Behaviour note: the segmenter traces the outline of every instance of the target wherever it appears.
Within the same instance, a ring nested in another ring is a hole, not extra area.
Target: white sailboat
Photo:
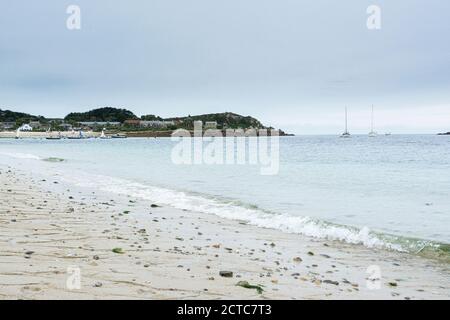
[[[74,140],[84,139],[84,136],[82,130],[80,130],[77,136],[74,130],[72,130],[72,135],[67,137],[67,139]]]
[[[20,138],[19,135],[20,129],[19,127],[16,131],[15,139],[19,139]]]
[[[370,136],[368,137],[376,137],[378,135],[377,132],[374,131],[374,107],[372,104],[371,124],[371,130],[368,135]]]
[[[111,137],[106,135],[105,134],[105,129],[103,129],[100,136],[100,139],[111,139]]]
[[[339,137],[344,138],[350,138],[351,136],[348,130],[348,123],[347,106],[345,109],[345,132]]]

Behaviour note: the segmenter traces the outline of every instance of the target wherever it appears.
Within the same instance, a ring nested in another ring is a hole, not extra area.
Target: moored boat
[[[343,138],[350,138],[351,136],[351,135],[348,130],[347,107],[345,109],[345,129],[344,133],[339,137]]]

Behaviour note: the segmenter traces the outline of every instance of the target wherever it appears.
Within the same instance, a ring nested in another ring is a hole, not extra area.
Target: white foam
[[[278,214],[266,212],[257,208],[251,208],[210,197],[202,196],[158,187],[150,186],[122,179],[98,175],[92,176],[79,175],[75,178],[71,177],[66,180],[82,187],[94,187],[107,192],[124,195],[128,195],[171,207],[204,213],[213,214],[227,219],[240,220],[259,227],[277,229],[286,232],[300,234],[316,238],[331,240],[337,240],[352,244],[361,244],[370,248],[385,248],[400,251],[404,251],[400,245],[382,240],[367,227],[357,228],[330,224],[325,222],[316,220],[309,217]]]
[[[27,159],[40,160],[42,159],[38,156],[32,154],[22,153],[14,153],[0,152],[0,155],[2,155],[14,158],[21,159]]]

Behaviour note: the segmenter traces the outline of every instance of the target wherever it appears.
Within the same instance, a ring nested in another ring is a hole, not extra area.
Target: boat
[[[20,128],[18,128],[16,132],[15,139],[20,139],[19,136]]]
[[[61,140],[61,134],[59,131],[58,134],[57,136],[53,136],[51,133],[53,132],[50,131],[50,127],[47,131],[48,136],[45,138],[48,140]]]
[[[50,136],[45,138],[48,140],[61,140],[61,136]]]
[[[345,132],[339,137],[344,138],[350,138],[351,136],[348,130],[348,121],[347,117],[348,119],[347,112],[347,106],[345,109]]]
[[[111,137],[106,135],[105,134],[105,129],[103,129],[99,138],[102,139],[111,139]]]
[[[128,137],[124,134],[117,133],[113,135],[112,134],[111,138],[119,139],[123,139]]]
[[[385,136],[389,136],[393,135],[389,132],[385,133]]]
[[[72,129],[72,135],[67,137],[67,139],[74,140],[84,139],[83,132],[80,130],[78,135],[75,135],[75,133]]]
[[[376,137],[378,135],[377,132],[374,131],[374,107],[372,104],[371,124],[371,130],[368,135],[370,136],[368,137]]]

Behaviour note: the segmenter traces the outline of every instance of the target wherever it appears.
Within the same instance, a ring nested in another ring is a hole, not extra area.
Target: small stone
[[[233,272],[229,271],[220,271],[219,274],[222,277],[230,278],[233,277]]]
[[[389,284],[388,282],[389,286],[393,287],[397,287],[397,283],[395,282],[389,282]]]
[[[293,261],[297,263],[299,263],[303,261],[300,257],[296,257],[292,259],[294,260]]]
[[[94,287],[102,287],[103,284],[100,282],[95,282],[94,285]]]
[[[323,283],[332,284],[337,286],[338,284],[339,286],[339,282],[330,280],[323,280]]]

